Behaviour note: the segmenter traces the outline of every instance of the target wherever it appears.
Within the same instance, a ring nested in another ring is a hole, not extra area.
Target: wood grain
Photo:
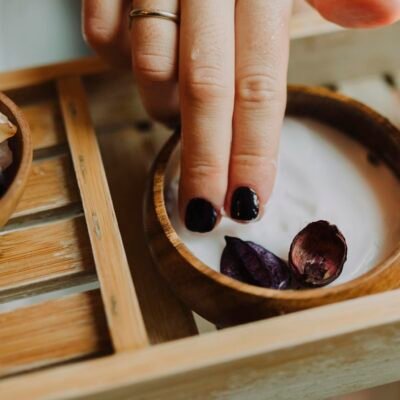
[[[159,343],[164,341],[173,340],[196,334],[197,332],[191,311],[178,300],[161,276],[151,258],[143,230],[143,194],[147,181],[147,174],[149,167],[149,162],[155,155],[165,135],[144,135],[128,129],[124,129],[109,135],[102,135],[99,139],[103,153],[104,163],[109,181],[118,220],[125,246],[145,324],[151,343]]]
[[[152,347],[138,352],[130,352],[14,378],[0,383],[0,391],[5,399],[33,400],[46,398],[69,400],[119,400],[138,399],[142,400],[159,399],[167,400],[206,399],[275,399],[296,400],[301,399],[318,400],[345,393],[394,381],[400,378],[400,350],[398,333],[400,329],[400,291],[385,293],[292,314]]]
[[[59,79],[57,84],[65,126],[74,164],[83,204],[95,261],[96,268],[101,286],[101,291],[113,344],[116,351],[140,348],[147,345],[147,335],[129,269],[129,267],[118,227],[97,141],[89,113],[85,92],[80,78],[76,77]]]
[[[26,187],[21,199],[12,217],[17,217],[33,213],[65,206],[72,203],[76,203],[80,201],[80,197],[78,188],[74,174],[72,163],[68,154],[50,159],[39,160],[33,163]]]
[[[152,261],[143,230],[143,195],[147,182],[149,170],[152,162],[170,132],[159,125],[150,124],[150,130],[145,132],[135,129],[138,123],[148,119],[140,102],[130,74],[116,76],[110,73],[84,79],[88,90],[91,109],[96,129],[104,134],[99,135],[99,142],[116,213],[144,320],[150,341],[153,344],[197,334],[191,311],[180,302],[167,286]]]
[[[81,217],[47,224],[28,229],[0,234],[0,292],[32,284],[39,286],[49,280],[61,277],[65,280],[76,275],[83,275],[94,274],[94,264],[86,226],[84,219]]]
[[[56,98],[49,99],[40,99],[31,104],[20,106],[26,118],[30,127],[32,136],[33,148],[36,150],[66,143],[66,139],[60,110],[58,102]]]
[[[110,352],[110,344],[100,296],[98,292],[87,292],[49,301],[14,311],[0,314],[0,376],[8,375],[34,368],[41,367],[82,357],[92,356],[98,353]]]
[[[106,64],[97,57],[88,57],[83,59],[64,62],[45,66],[0,73],[0,89],[2,91],[35,85],[57,79],[66,75],[77,74],[82,75],[91,74],[103,71],[108,68]]]
[[[240,282],[214,271],[193,255],[180,239],[170,223],[164,201],[165,177],[166,165],[179,140],[179,135],[174,135],[163,148],[156,160],[152,174],[151,185],[147,198],[146,228],[149,236],[149,242],[156,256],[160,271],[173,289],[187,306],[208,320],[220,326],[229,326],[344,300],[393,289],[400,288],[400,243],[388,258],[362,276],[343,284],[332,287],[304,290],[289,290],[281,291],[262,288]],[[287,113],[294,116],[309,117],[333,127],[357,140],[381,158],[400,179],[400,132],[386,119],[367,107],[346,97],[324,89],[298,86],[289,87]]]

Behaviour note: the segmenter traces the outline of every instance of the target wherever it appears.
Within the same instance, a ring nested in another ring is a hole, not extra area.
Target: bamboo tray
[[[146,169],[169,133],[144,120],[130,77],[111,74],[98,60],[90,59],[71,63],[0,74],[0,88],[21,106],[31,126],[34,145],[34,163],[27,189],[13,217],[0,233],[0,399],[170,399],[293,398],[319,399],[400,379],[400,294],[398,290],[199,335],[192,313],[174,297],[159,276],[150,259],[141,230],[141,205]],[[372,103],[399,105],[398,90],[376,75],[366,81],[333,82],[342,90]],[[372,84],[369,97],[364,88]],[[115,205],[115,217],[110,192]],[[392,112],[393,121],[399,116]]]

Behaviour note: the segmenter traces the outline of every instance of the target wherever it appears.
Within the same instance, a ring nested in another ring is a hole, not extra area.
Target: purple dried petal
[[[237,238],[225,236],[226,245],[221,258],[221,272],[226,275],[244,282],[267,288],[284,289],[289,286],[290,276],[288,268],[286,263],[278,257],[261,246],[251,242],[246,242]]]
[[[286,262],[271,252],[260,245],[250,241],[247,241],[248,245],[256,251],[266,267],[270,270],[272,285],[271,287],[277,289],[288,289],[291,279],[290,275],[290,271]]]
[[[254,283],[251,277],[243,266],[241,262],[238,262],[237,256],[232,251],[230,247],[226,246],[223,251],[221,258],[220,264],[221,268],[221,273],[239,281],[246,283],[254,284]]]
[[[298,282],[306,287],[319,287],[327,285],[336,279],[341,273],[347,257],[347,245],[344,237],[337,227],[326,221],[317,221],[308,225],[296,235],[291,245],[289,256],[289,265]]]

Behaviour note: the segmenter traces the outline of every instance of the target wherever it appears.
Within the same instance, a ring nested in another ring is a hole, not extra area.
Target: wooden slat
[[[83,59],[42,66],[2,73],[0,75],[0,89],[2,91],[34,85],[56,79],[66,75],[77,73],[83,75],[95,73],[103,71],[108,68],[101,60],[96,57],[89,57]]]
[[[77,275],[86,275],[94,273],[94,266],[85,220],[81,218],[71,219],[43,225],[19,231],[0,233],[0,253],[1,257],[0,270],[0,291],[15,289],[22,286],[35,284],[39,287],[42,283],[51,279],[64,278],[60,283],[67,279]]]
[[[151,125],[151,131],[147,132],[135,130],[136,122],[146,121],[148,117],[139,101],[137,90],[131,77],[127,75],[103,74],[99,76],[86,78],[85,83],[88,91],[92,114],[96,130],[105,133],[98,137],[114,205],[139,301],[149,338],[153,344],[197,334],[191,311],[181,303],[168,287],[152,261],[143,230],[142,195],[145,191],[147,174],[154,158],[170,132],[157,124]]]
[[[110,351],[109,339],[100,296],[98,292],[87,292],[56,300],[48,301],[40,304],[5,313],[0,313],[0,377],[33,368],[41,367],[60,362]]]
[[[166,132],[154,132],[150,134],[137,133],[132,129],[122,129],[109,134],[100,136],[99,140],[101,145],[104,161],[121,233],[126,246],[126,250],[147,331],[151,342],[156,343],[180,338],[196,334],[197,332],[190,310],[177,299],[160,275],[150,255],[143,229],[143,202],[142,195],[146,186],[147,173],[153,159],[164,140]]]
[[[96,137],[92,125],[84,89],[80,78],[76,77],[59,79],[57,86],[69,144],[71,151],[84,208],[97,271],[111,336],[115,350],[120,351],[140,348],[147,345],[147,337],[141,313],[129,269],[122,241],[117,223]]]
[[[36,212],[53,209],[80,201],[79,192],[74,174],[72,163],[69,156],[65,155],[50,159],[39,160],[33,163],[30,176],[24,193],[13,216],[16,217]]]
[[[63,126],[59,105],[56,99],[44,99],[21,107],[29,124],[31,130],[33,145],[35,150],[58,145],[66,142],[66,138]]]
[[[400,379],[400,291],[398,290],[309,310],[156,346],[137,352],[128,352],[109,357],[11,379],[0,384],[0,393],[8,399],[31,400],[47,398],[56,399],[105,400],[152,399],[175,400],[198,399],[275,399],[296,400],[301,399],[318,400]]]

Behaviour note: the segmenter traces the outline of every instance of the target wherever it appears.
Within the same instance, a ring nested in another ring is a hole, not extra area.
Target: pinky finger
[[[95,51],[100,56],[110,64],[119,67],[130,68],[131,63],[130,54],[130,42],[128,26],[128,21],[129,3],[124,0],[82,0],[83,34],[87,42]]]

